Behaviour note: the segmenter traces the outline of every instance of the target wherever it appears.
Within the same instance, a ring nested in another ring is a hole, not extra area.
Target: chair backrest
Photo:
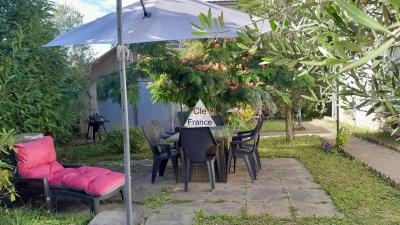
[[[145,138],[149,144],[152,151],[153,155],[159,155],[160,153],[157,146],[154,145],[159,141],[160,138],[157,132],[157,131],[152,123],[151,123],[149,124],[142,125],[142,127],[143,133]]]
[[[265,119],[265,118],[266,117],[262,116],[258,119],[256,127],[258,133],[260,133],[262,129]]]
[[[214,122],[216,125],[217,126],[222,126],[226,125],[224,123],[223,117],[220,115],[215,115],[217,116],[212,116],[212,118]]]
[[[29,142],[21,143],[16,144],[17,172],[21,177],[30,178],[43,178],[63,169],[65,168],[57,161],[57,159],[53,139],[49,136],[45,136],[45,137],[35,140]]]
[[[180,145],[184,150],[187,158],[188,156],[191,162],[196,163],[203,163],[206,161],[207,151],[212,147],[217,145],[211,131],[207,126],[203,128],[182,128],[180,131],[179,141]]]
[[[177,112],[177,118],[179,123],[179,127],[183,127],[185,123],[188,118],[189,114],[187,111],[183,111],[181,112]]]
[[[262,129],[265,119],[266,118],[262,115],[261,115],[257,123],[256,130],[257,128],[257,139],[255,144],[255,148],[258,148],[260,137],[260,136]]]

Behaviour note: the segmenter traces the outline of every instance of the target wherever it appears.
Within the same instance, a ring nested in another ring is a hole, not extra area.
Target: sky
[[[83,21],[85,23],[92,21],[109,13],[115,11],[116,5],[116,0],[51,0],[57,4],[66,4],[71,6],[78,10],[84,16]],[[98,58],[112,47],[109,45],[91,45]],[[134,0],[121,0],[124,7],[136,1]]]

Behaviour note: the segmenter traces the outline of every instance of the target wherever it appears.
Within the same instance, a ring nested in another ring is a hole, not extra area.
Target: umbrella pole
[[[125,184],[125,196],[124,194],[125,202],[126,214],[127,224],[130,225],[132,224],[132,212],[131,189],[131,172],[130,157],[129,134],[128,109],[127,96],[126,71],[125,65],[126,47],[124,44],[123,35],[122,12],[122,4],[121,0],[117,0],[117,28],[118,38],[117,57],[119,65],[120,79],[121,98],[122,112],[123,142],[124,146],[124,162]]]

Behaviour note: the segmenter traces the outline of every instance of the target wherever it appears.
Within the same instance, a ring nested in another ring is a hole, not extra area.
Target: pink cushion
[[[124,175],[121,173],[117,173],[107,169],[102,168],[90,167],[85,166],[79,168],[74,171],[63,176],[61,183],[62,187],[67,187],[71,189],[82,191],[95,196],[99,196],[107,194],[116,189],[124,185]]]
[[[64,168],[57,160],[53,140],[51,137],[47,136],[40,139],[26,143],[21,143],[16,145],[17,149],[18,168],[18,172],[21,177],[32,178],[47,178],[51,186],[71,189],[85,192],[91,195],[100,196],[107,194],[124,185],[125,181],[124,174],[115,172],[102,168],[84,166],[79,168]]]
[[[61,164],[58,163],[56,159],[56,154],[54,146],[53,140],[50,136],[46,136],[42,138],[31,142],[29,142],[16,144],[18,164],[18,172],[22,177],[33,178],[40,178],[46,176],[48,176],[53,173],[64,169]]]

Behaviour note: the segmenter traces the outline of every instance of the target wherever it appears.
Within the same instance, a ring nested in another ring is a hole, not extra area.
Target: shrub
[[[351,132],[348,128],[344,127],[341,127],[339,130],[339,132],[336,137],[336,147],[341,148],[346,147],[349,142],[350,137],[351,133]]]
[[[118,127],[114,127],[113,129],[104,136],[102,137],[101,142],[104,146],[107,146],[111,152],[118,153],[122,153],[123,151],[123,133],[122,128]],[[130,139],[130,148],[132,152],[137,153],[141,152],[150,151],[148,144],[143,134],[142,130],[138,127],[134,127],[129,129]]]
[[[0,132],[0,203],[2,199],[14,201],[15,199],[15,189],[13,183],[11,182],[13,166],[9,164],[7,155],[9,155],[10,151],[14,151],[15,139],[13,138],[14,134],[14,130],[7,131],[3,128]]]

